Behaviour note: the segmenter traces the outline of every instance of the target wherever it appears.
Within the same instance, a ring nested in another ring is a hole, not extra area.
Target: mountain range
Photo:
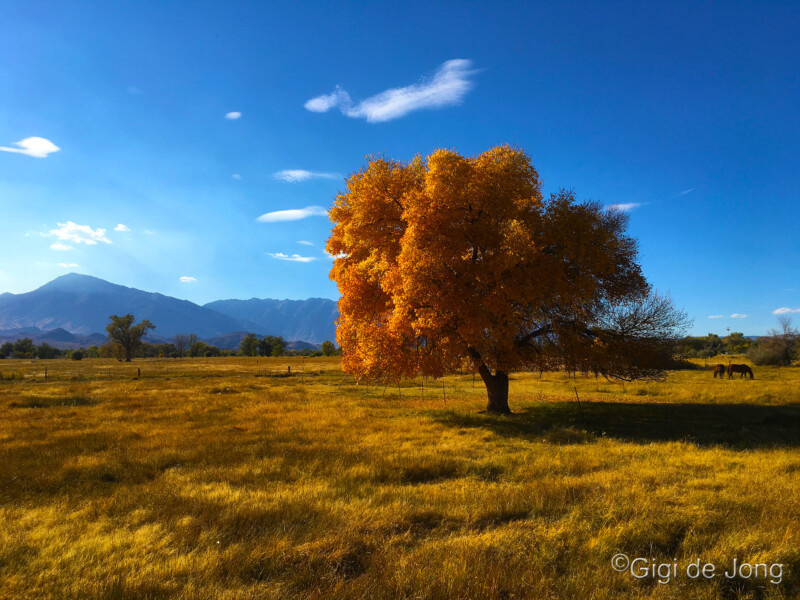
[[[148,341],[168,341],[178,333],[195,333],[200,339],[221,347],[235,347],[241,337],[247,333],[282,336],[286,340],[315,344],[335,339],[335,323],[338,313],[335,300],[317,298],[298,300],[253,299],[245,300],[219,300],[202,306],[189,301],[114,284],[92,276],[71,273],[60,277],[30,292],[18,294],[0,293],[0,339],[27,337],[61,347],[75,347],[102,343],[105,339],[105,328],[111,315],[133,314],[137,321],[149,319],[157,327],[146,337]]]

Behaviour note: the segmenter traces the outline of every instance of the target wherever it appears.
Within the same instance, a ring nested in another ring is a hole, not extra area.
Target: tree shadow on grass
[[[560,443],[580,443],[589,442],[601,437],[609,437],[636,443],[683,441],[702,446],[720,445],[742,450],[783,447],[800,447],[800,404],[773,406],[742,404],[685,404],[582,402],[579,410],[577,403],[554,402],[535,404],[509,416],[496,416],[483,413],[460,413],[453,411],[433,415],[436,421],[452,427],[485,429],[505,437]]]

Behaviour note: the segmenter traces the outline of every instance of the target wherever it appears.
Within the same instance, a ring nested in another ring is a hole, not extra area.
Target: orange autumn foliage
[[[636,261],[636,241],[624,235],[626,215],[603,210],[595,203],[577,203],[570,192],[563,191],[543,200],[539,176],[524,151],[501,145],[470,159],[451,151],[437,150],[425,159],[418,157],[406,164],[377,157],[347,180],[347,191],[337,196],[329,215],[334,224],[326,249],[337,257],[330,274],[341,290],[336,338],[342,349],[343,369],[359,378],[386,380],[419,374],[437,377],[471,363],[482,375],[492,400],[491,378],[504,377],[507,397],[507,373],[516,369],[564,366],[571,357],[597,362],[612,341],[600,326],[609,308],[647,298],[649,288]]]

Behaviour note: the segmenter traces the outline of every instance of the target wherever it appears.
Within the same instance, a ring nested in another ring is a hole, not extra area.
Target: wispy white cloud
[[[334,173],[316,172],[299,169],[292,170],[283,170],[274,174],[275,178],[283,181],[292,183],[304,181],[314,178],[337,179],[341,177],[340,175]]]
[[[75,268],[79,266],[77,263],[67,263],[61,262],[56,264],[59,265],[57,266],[64,268]]]
[[[69,220],[67,223],[58,223],[58,228],[50,231],[50,235],[54,236],[62,241],[67,241],[79,244],[96,245],[99,241],[108,244],[113,243],[105,236],[106,230],[102,228],[94,229],[87,225],[79,225]]]
[[[326,251],[325,250],[325,255],[326,253],[327,257],[333,260],[335,260],[339,258],[345,258],[347,255],[344,253],[332,254]]]
[[[330,94],[322,95],[309,100],[303,105],[306,109],[312,112],[326,112],[331,109],[336,107],[348,107],[352,106],[352,100],[347,92],[336,86],[336,89]],[[345,108],[342,108],[343,113]]]
[[[114,231],[121,232],[129,232],[131,231],[129,227],[123,224],[118,224],[114,229]]]
[[[184,283],[192,283],[197,281],[198,280],[194,277],[190,276],[183,276],[179,277],[179,280]]]
[[[724,315],[711,315],[707,317],[710,319],[719,319],[724,318]]]
[[[476,72],[471,69],[472,61],[465,59],[455,59],[444,62],[429,80],[403,87],[390,89],[354,104],[349,94],[338,86],[332,93],[310,99],[304,105],[307,110],[314,112],[326,112],[333,108],[338,108],[345,115],[352,118],[363,118],[370,123],[383,122],[402,117],[411,112],[422,109],[437,108],[459,104],[474,85],[468,78]]]
[[[293,209],[269,212],[258,217],[257,221],[266,223],[298,220],[313,216],[327,216],[327,211],[324,207],[316,206],[311,206],[300,209]]]
[[[302,256],[298,254],[294,254],[288,255],[284,253],[279,252],[277,253],[266,253],[271,257],[276,259],[295,262],[301,262],[305,263],[314,261],[316,257],[310,257]]]
[[[232,111],[234,112],[230,112],[226,113],[224,118],[228,120],[237,120],[241,118],[242,114],[243,113],[236,111]]]
[[[60,151],[60,148],[47,139],[39,137],[29,137],[13,144],[19,148],[0,146],[0,151],[22,154],[33,157],[44,158],[52,153]]]
[[[740,319],[746,318],[749,316],[746,314],[734,313],[730,315],[731,318],[735,318]]]
[[[607,210],[613,210],[625,212],[629,212],[638,207],[641,206],[641,203],[621,203],[617,204],[612,204],[607,206]]]
[[[697,187],[693,187],[682,191],[677,195],[682,196],[688,195],[697,189]]]
[[[308,246],[312,246],[314,245],[312,242],[304,240],[301,240],[297,242],[299,244]]]
[[[236,173],[232,175],[232,178],[236,180],[241,180],[241,175]]]
[[[794,309],[786,307],[782,307],[773,311],[773,314],[778,315],[788,314],[795,313],[800,313],[800,308],[794,308]]]
[[[72,250],[73,246],[65,244],[61,242],[56,242],[52,244],[51,244],[50,248],[56,250],[61,251],[65,251]]]

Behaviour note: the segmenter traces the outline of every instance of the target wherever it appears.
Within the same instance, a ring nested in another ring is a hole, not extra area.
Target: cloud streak
[[[318,206],[310,206],[300,209],[292,209],[265,213],[258,217],[257,221],[265,223],[292,221],[304,219],[313,216],[327,216],[327,211],[324,207]]]
[[[110,245],[112,242],[105,236],[106,230],[102,228],[93,230],[89,225],[79,225],[71,221],[65,223],[58,223],[58,228],[50,231],[49,235],[54,236],[61,241],[68,241],[76,244],[97,245],[99,241]],[[54,245],[50,247],[56,248],[54,243]]]
[[[279,252],[277,253],[266,253],[273,258],[280,260],[307,263],[316,260],[315,257],[310,257],[302,256],[298,254],[294,254],[288,255],[284,253]]]
[[[121,232],[131,232],[130,228],[123,224],[118,224],[114,229],[114,231]]]
[[[225,114],[224,118],[228,120],[237,120],[241,118],[242,114],[242,113],[237,111],[233,111]]]
[[[612,210],[624,212],[629,212],[638,207],[641,206],[641,203],[621,203],[617,204],[612,204],[607,206],[607,210]]]
[[[719,319],[724,318],[724,315],[711,315],[707,317],[710,319]]]
[[[342,176],[334,173],[316,172],[299,169],[294,169],[292,170],[283,170],[275,173],[274,177],[279,180],[291,183],[306,181],[313,178],[338,179]]]
[[[72,250],[73,246],[65,244],[61,242],[58,242],[51,244],[50,248],[56,250],[61,251],[65,251]]]
[[[0,146],[0,151],[22,154],[33,157],[44,158],[52,153],[60,151],[60,148],[47,139],[39,137],[29,137],[13,144],[19,148]]]
[[[59,262],[61,263],[57,263],[57,266],[64,268],[75,268],[79,266],[77,263],[69,263]]]
[[[773,311],[774,316],[775,315],[782,315],[787,314],[800,313],[800,307],[798,308],[794,308],[794,309],[786,307],[782,307]]]
[[[403,87],[390,89],[375,95],[355,104],[348,93],[338,86],[332,93],[315,97],[307,101],[304,106],[308,111],[322,113],[337,107],[345,116],[353,118],[362,118],[371,123],[384,122],[399,118],[418,110],[440,108],[459,104],[475,84],[468,78],[476,72],[471,69],[472,61],[465,59],[455,59],[444,62],[429,80]]]
[[[740,319],[746,318],[749,316],[746,314],[734,313],[730,315],[731,318],[735,318]]]
[[[190,276],[183,276],[179,277],[179,280],[184,283],[192,283],[197,281],[198,280],[194,277]]]

